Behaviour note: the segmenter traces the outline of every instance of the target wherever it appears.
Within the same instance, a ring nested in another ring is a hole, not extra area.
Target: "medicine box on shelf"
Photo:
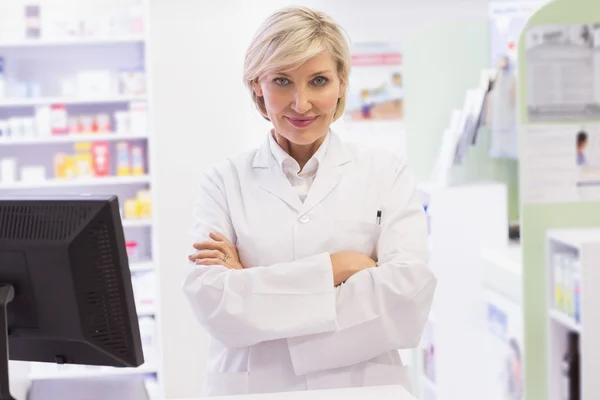
[[[600,383],[595,375],[600,367],[600,271],[599,265],[600,257],[600,227],[586,229],[568,229],[548,231],[546,251],[547,279],[548,336],[549,400],[558,400],[574,398],[589,399],[600,398]]]

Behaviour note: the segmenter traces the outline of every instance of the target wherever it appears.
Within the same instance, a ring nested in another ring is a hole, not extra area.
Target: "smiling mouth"
[[[309,126],[319,117],[317,116],[308,118],[307,117],[297,118],[286,117],[289,122],[295,127],[300,128],[304,128]]]

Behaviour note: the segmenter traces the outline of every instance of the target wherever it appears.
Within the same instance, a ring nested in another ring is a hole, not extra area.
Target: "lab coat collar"
[[[331,130],[328,134],[330,137],[330,142],[328,146],[326,155],[324,155],[323,160],[319,160],[321,165],[321,161],[325,162],[325,159],[335,166],[342,165],[352,160],[349,152],[344,144],[336,133]],[[269,168],[278,166],[277,160],[274,165],[272,162],[273,157],[270,145],[270,139],[267,135],[267,137],[263,144],[259,149],[253,160],[253,168]]]
[[[306,213],[328,196],[338,185],[342,175],[341,166],[352,160],[350,153],[337,134],[331,131],[327,134],[331,135],[328,149],[319,168],[314,182],[303,204],[287,179],[281,167],[272,154],[268,136],[253,160],[253,167],[256,171],[259,186],[266,191],[278,197],[301,214]]]

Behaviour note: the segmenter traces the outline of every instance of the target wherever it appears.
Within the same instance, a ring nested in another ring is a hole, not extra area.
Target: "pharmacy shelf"
[[[129,264],[131,273],[146,272],[154,270],[154,262],[152,261],[148,261],[144,262],[135,262]]]
[[[46,380],[62,380],[86,378],[97,378],[119,376],[140,375],[153,374],[157,373],[157,368],[153,365],[143,365],[137,368],[126,368],[106,367],[88,368],[82,367],[77,369],[61,371],[44,371],[42,370],[33,372],[29,375],[29,379],[33,381]]]
[[[549,317],[554,321],[560,324],[569,330],[577,332],[581,332],[582,329],[581,324],[576,323],[574,319],[560,310],[553,309],[549,311]]]
[[[73,37],[41,39],[25,39],[0,42],[0,48],[48,47],[83,45],[102,45],[125,44],[145,43],[145,36],[142,34],[136,35],[132,35],[116,36],[82,37]]]
[[[150,219],[125,219],[121,221],[124,228],[145,227],[151,227],[152,225],[152,220]]]
[[[139,176],[125,176],[103,177],[87,178],[65,179],[52,179],[36,182],[26,182],[0,183],[0,190],[38,189],[51,188],[63,188],[93,186],[116,185],[141,184],[146,184],[150,182],[150,177],[147,175],[143,175]]]
[[[0,147],[11,146],[36,145],[42,145],[66,143],[105,141],[133,140],[140,139],[148,139],[148,135],[130,134],[106,133],[100,133],[96,134],[77,134],[57,135],[42,137],[37,136],[31,137],[8,137],[0,138]]]
[[[600,228],[589,228],[585,229],[580,229],[550,230],[548,233],[548,238],[573,248],[579,250],[586,244],[590,244],[598,243],[600,239]]]
[[[42,105],[60,104],[71,105],[88,105],[93,104],[97,105],[104,104],[126,103],[136,101],[142,101],[147,99],[146,96],[133,96],[113,95],[115,96],[97,97],[84,97],[80,98],[72,97],[44,97],[36,98],[14,99],[4,99],[0,101],[0,108],[9,108],[30,107]]]
[[[136,305],[137,313],[138,317],[151,317],[155,316],[156,312],[156,309],[154,305]]]

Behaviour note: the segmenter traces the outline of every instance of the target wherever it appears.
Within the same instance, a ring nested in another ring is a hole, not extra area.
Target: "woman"
[[[410,385],[397,349],[417,347],[428,314],[437,280],[426,266],[427,222],[405,162],[397,156],[345,144],[330,129],[330,124],[343,115],[351,57],[342,30],[328,16],[307,8],[291,8],[275,13],[264,23],[250,45],[245,62],[245,81],[260,113],[274,125],[262,147],[229,160],[209,170],[201,180],[194,215],[195,253],[188,258],[196,264],[184,281],[184,290],[200,323],[212,336],[208,365],[207,390],[209,395],[241,394],[393,384]]]

